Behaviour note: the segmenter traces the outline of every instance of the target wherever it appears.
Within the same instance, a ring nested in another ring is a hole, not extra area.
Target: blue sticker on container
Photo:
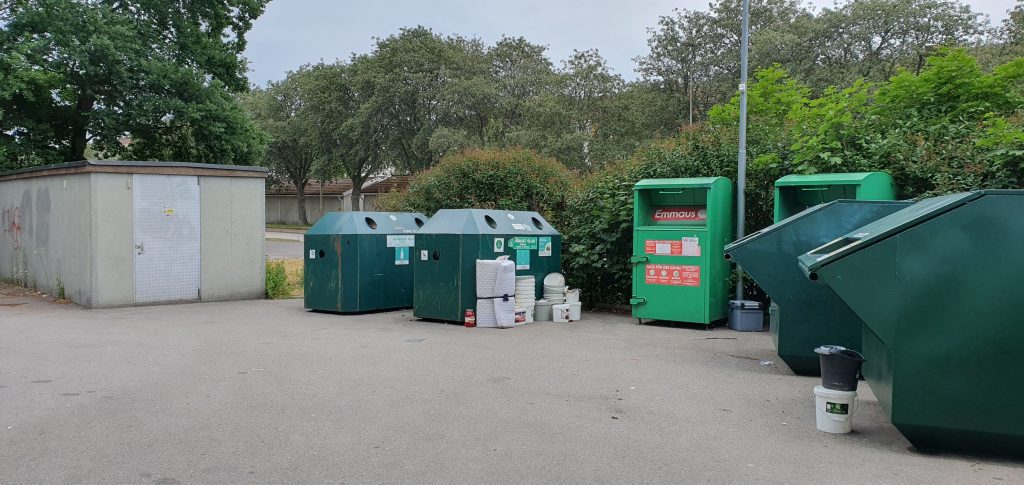
[[[410,247],[395,247],[395,265],[408,265],[410,257]]]
[[[517,270],[530,270],[530,250],[521,249],[516,251],[516,258],[515,258]]]

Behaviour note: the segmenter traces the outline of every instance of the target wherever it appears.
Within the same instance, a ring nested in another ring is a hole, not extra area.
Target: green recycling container
[[[927,199],[851,232],[799,257],[800,266],[810,279],[826,283],[863,320],[863,374],[894,425],[919,449],[1024,457],[1024,418],[1020,412],[1024,396],[1021,375],[1024,322],[1017,304],[1024,295],[1019,282],[1024,266],[1024,190],[986,190]]]
[[[721,257],[724,245],[733,238],[733,197],[731,181],[723,176],[702,178],[644,179],[634,185],[634,214],[633,251],[630,261],[633,266],[631,303],[632,315],[639,322],[649,319],[710,325],[728,317],[729,263]]]
[[[412,307],[413,268],[411,257],[416,231],[427,221],[427,217],[420,213],[376,212],[331,212],[326,214],[304,234],[304,307],[314,310],[346,313],[353,312],[365,312]]]
[[[777,180],[775,184],[774,209],[774,222],[778,222],[813,206],[839,199],[874,200],[894,200],[896,196],[896,187],[892,177],[885,172],[862,172],[860,173],[833,173],[806,175],[788,175]]]
[[[538,297],[542,294],[543,279],[548,274],[561,271],[561,234],[537,212],[478,209],[441,209],[417,233],[414,255],[414,278],[413,315],[419,318],[460,323],[464,321],[465,309],[476,309],[476,260],[492,260],[505,255],[516,262],[516,276],[535,275],[536,292]]]
[[[861,351],[861,320],[828,286],[812,283],[805,277],[797,263],[797,257],[850,231],[910,206],[913,202],[838,200],[815,206],[747,236],[725,247],[725,257],[738,263],[743,269],[772,299],[770,329],[779,357],[798,375],[820,375],[820,357],[813,349],[827,343]]]

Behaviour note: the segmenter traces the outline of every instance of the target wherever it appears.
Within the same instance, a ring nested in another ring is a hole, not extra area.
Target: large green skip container
[[[861,172],[857,173],[832,173],[805,175],[788,175],[777,180],[775,184],[774,205],[774,222],[779,222],[810,207],[835,200],[846,199],[869,200],[894,200],[896,196],[896,187],[892,177],[885,172]]]
[[[547,274],[561,271],[560,247],[561,235],[537,212],[478,209],[442,209],[432,216],[429,222],[418,231],[414,254],[414,317],[451,322],[463,322],[465,309],[476,309],[476,259],[495,259],[501,256],[508,256],[516,262],[516,276],[535,275],[537,298],[542,294],[543,279]]]
[[[779,357],[796,373],[802,375],[820,375],[820,358],[812,349],[824,344],[834,344],[861,351],[861,319],[826,285],[814,284],[806,278],[797,263],[797,257],[850,231],[910,206],[913,202],[839,200],[813,207],[739,240],[725,247],[725,257],[737,262],[752,279],[771,297],[773,302],[770,329]]]
[[[1018,304],[1024,295],[1020,280],[1024,265],[1024,190],[995,190],[964,193],[928,199],[860,228],[798,258],[808,278],[827,283],[863,321],[864,376],[895,426],[918,448],[971,453],[1024,457],[1024,391],[1021,375],[1024,340],[1024,324]]]
[[[343,313],[376,311],[412,307],[413,266],[411,260],[416,231],[427,221],[427,217],[418,213],[361,212],[331,212],[326,214],[304,234],[304,306],[308,309]]]

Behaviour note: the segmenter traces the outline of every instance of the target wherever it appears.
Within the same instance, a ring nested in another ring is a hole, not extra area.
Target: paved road
[[[794,376],[776,364],[769,335],[634,325],[626,317],[588,314],[582,323],[533,324],[511,330],[473,329],[413,320],[408,311],[347,317],[304,312],[299,301],[250,301],[88,311],[26,297],[0,298],[0,434],[0,483],[706,483],[1020,483],[1024,478],[1023,464],[956,456],[918,455],[887,421],[874,397],[865,385],[853,435],[829,435],[815,430],[812,391],[816,379]]]
[[[265,244],[267,257],[271,259],[301,259],[303,256],[303,234],[283,232],[274,232],[268,231],[266,234],[266,242]]]

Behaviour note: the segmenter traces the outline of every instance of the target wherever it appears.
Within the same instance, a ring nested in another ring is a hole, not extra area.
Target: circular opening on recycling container
[[[439,261],[440,257],[439,251],[438,250],[434,250],[432,253],[432,256],[431,256],[434,261]]]
[[[321,258],[321,259],[325,257],[325,252],[322,248],[320,251],[319,249],[319,258]]]
[[[488,215],[485,215],[485,222],[492,228],[496,228],[497,226],[496,221]]]
[[[818,277],[817,273],[810,273],[808,276],[811,281],[817,281],[819,277]]]
[[[366,224],[372,229],[376,229],[377,228],[377,224],[374,219],[370,218],[371,217],[366,217],[365,220]]]
[[[728,254],[728,253],[724,255],[724,257],[726,260],[730,260],[732,259],[731,254]]]
[[[533,225],[538,229],[543,229],[544,227],[542,223],[538,218],[534,217],[533,216],[532,221]]]
[[[414,218],[415,224],[416,222],[417,227],[422,227],[424,223],[420,218]]]

